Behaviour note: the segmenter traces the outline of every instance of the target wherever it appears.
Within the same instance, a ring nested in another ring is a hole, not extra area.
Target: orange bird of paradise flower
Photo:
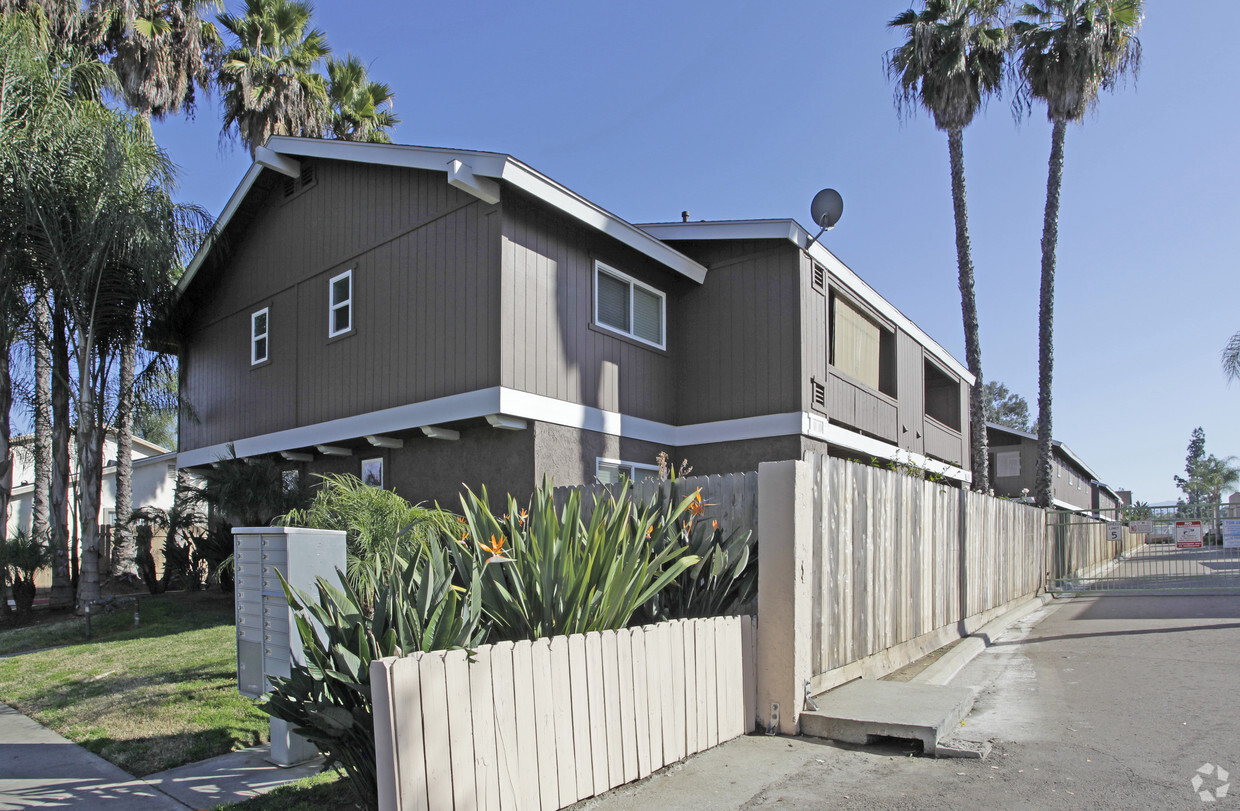
[[[518,519],[520,524],[524,525],[528,517],[528,513],[523,507],[518,514]]]
[[[506,539],[501,535],[498,539],[493,534],[490,539],[491,543],[490,546],[480,543],[479,545],[482,550],[490,555],[483,564],[486,565],[495,562],[512,562],[512,559],[504,555],[504,546]]]

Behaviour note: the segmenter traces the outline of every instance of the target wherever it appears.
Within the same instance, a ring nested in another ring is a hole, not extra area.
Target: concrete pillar
[[[788,735],[798,734],[798,718],[803,707],[805,684],[813,676],[811,661],[813,597],[812,548],[813,489],[811,465],[801,461],[780,461],[759,464],[759,558],[756,710],[761,726]],[[778,705],[778,722],[771,722],[776,714],[773,705]]]

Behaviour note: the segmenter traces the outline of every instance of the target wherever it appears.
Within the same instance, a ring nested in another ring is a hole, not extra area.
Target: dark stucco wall
[[[602,458],[649,465],[656,465],[656,456],[662,450],[673,450],[656,444],[546,423],[534,423],[536,469],[539,481],[544,473],[551,475],[556,485],[577,485],[594,482],[597,458]]]

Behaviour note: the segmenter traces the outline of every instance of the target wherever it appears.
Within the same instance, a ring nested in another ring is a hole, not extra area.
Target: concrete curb
[[[971,661],[993,643],[994,639],[1013,624],[1034,611],[1050,603],[1054,598],[1049,594],[1042,594],[1019,605],[983,626],[957,644],[954,648],[913,678],[911,682],[939,685],[946,685]]]

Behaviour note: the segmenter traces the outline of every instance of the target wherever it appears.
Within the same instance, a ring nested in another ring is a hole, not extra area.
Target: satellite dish
[[[842,216],[843,208],[843,200],[840,194],[833,189],[828,188],[822,190],[815,195],[811,204],[811,216],[814,222],[824,230],[831,230]]]

